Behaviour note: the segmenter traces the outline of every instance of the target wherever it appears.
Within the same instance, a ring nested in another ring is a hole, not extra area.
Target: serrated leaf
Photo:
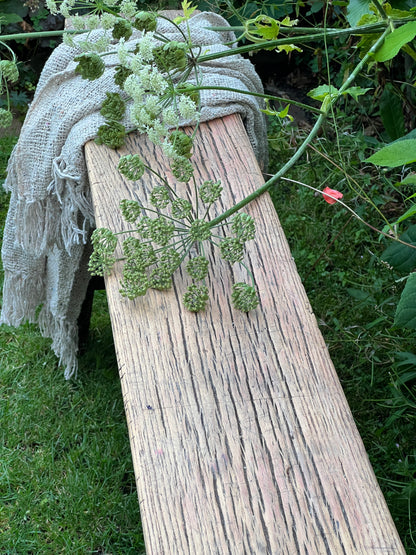
[[[416,249],[398,242],[393,242],[383,253],[381,259],[387,262],[397,270],[404,274],[412,272],[416,269]],[[416,225],[412,225],[407,231],[400,236],[400,239],[405,242],[416,247]]]
[[[331,85],[322,85],[308,92],[307,95],[312,98],[316,100],[323,100],[329,95],[335,95],[338,93],[338,89],[335,87]]]
[[[295,45],[291,44],[289,44],[285,45],[279,46],[275,49],[279,52],[281,52],[283,51],[287,53],[294,51],[302,52],[302,49]]]
[[[395,325],[402,327],[413,329],[416,329],[416,273],[412,273],[409,277],[407,281],[396,310],[395,317]]]
[[[372,88],[362,88],[358,86],[353,86],[355,87],[350,87],[344,91],[344,95],[348,94],[349,95],[354,98],[354,100],[358,101],[358,96],[360,96],[366,94]]]
[[[395,57],[403,46],[413,40],[416,35],[416,21],[412,22],[409,22],[396,29],[390,34],[386,38],[383,44],[377,52],[373,56],[376,61],[381,62],[387,61]]]
[[[387,145],[365,160],[374,164],[377,165],[389,167],[396,167],[412,163],[416,161],[416,139],[405,139]]]
[[[346,17],[351,27],[356,26],[362,17],[364,15],[369,13],[369,8],[371,0],[350,0],[347,9],[347,13]]]

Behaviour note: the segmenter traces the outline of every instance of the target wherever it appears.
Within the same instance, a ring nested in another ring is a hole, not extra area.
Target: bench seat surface
[[[326,347],[313,314],[270,197],[266,194],[245,208],[257,222],[257,239],[248,243],[245,262],[253,273],[262,303],[247,315],[230,307],[229,296],[234,281],[248,281],[246,270],[222,261],[216,248],[207,253],[212,262],[209,276],[210,302],[206,311],[194,315],[182,307],[181,299],[190,278],[179,269],[175,275],[173,289],[167,292],[152,291],[132,302],[120,296],[121,268],[119,264],[105,282],[128,425],[147,552],[155,554],[293,553],[405,553],[372,469]],[[260,186],[264,181],[239,116],[235,115],[202,124],[197,133],[194,162],[198,184],[206,179],[221,179],[224,189],[222,200],[211,212],[214,216]],[[97,226],[118,230],[126,228],[117,207],[122,198],[140,199],[145,204],[152,187],[160,183],[148,172],[140,182],[126,182],[116,168],[121,153],[136,152],[163,175],[171,175],[159,150],[142,136],[130,134],[126,147],[117,152],[90,142],[85,147]],[[178,184],[179,194],[185,194],[186,185]]]

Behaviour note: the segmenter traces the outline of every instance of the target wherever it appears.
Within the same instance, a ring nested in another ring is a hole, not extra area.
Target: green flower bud
[[[8,110],[1,108],[0,109],[0,128],[5,128],[9,127],[12,123],[13,119],[13,117],[12,113]]]
[[[127,178],[134,181],[139,180],[143,176],[145,169],[144,163],[138,154],[130,154],[121,157],[118,166],[119,171]]]
[[[207,276],[208,272],[209,261],[203,255],[198,255],[188,261],[186,268],[189,275],[194,279],[198,281],[203,279]]]
[[[117,243],[117,239],[113,232],[105,228],[98,228],[93,231],[91,238],[91,242],[93,247],[93,251],[89,261],[88,269],[92,275],[99,275],[103,276],[109,274],[113,265],[114,265],[115,259],[114,253]]]
[[[186,158],[182,157],[178,157],[173,159],[170,165],[170,168],[174,177],[181,183],[187,183],[191,180],[194,173],[194,169],[192,163]]]
[[[133,71],[125,66],[119,65],[120,66],[116,66],[115,70],[114,79],[115,84],[119,86],[122,89],[126,80],[129,75],[133,74]]]
[[[131,37],[133,31],[130,22],[120,17],[115,23],[113,27],[112,34],[113,38],[117,40],[123,38],[127,40]]]
[[[243,242],[254,239],[255,235],[255,223],[253,218],[249,215],[245,213],[239,213],[235,214],[232,220],[231,228],[232,230],[239,240]]]
[[[169,137],[169,141],[174,147],[176,153],[179,157],[183,157],[189,159],[192,155],[191,151],[193,146],[193,142],[192,138],[182,131],[176,130],[171,133]]]
[[[154,13],[146,12],[142,11],[144,12],[139,12],[136,16],[135,20],[132,25],[139,31],[150,32],[155,31],[157,27],[157,15]]]
[[[233,305],[235,308],[244,312],[247,312],[256,308],[259,304],[259,300],[256,293],[255,288],[244,283],[237,283],[233,285],[231,297]]]
[[[169,272],[166,268],[158,266],[152,270],[149,276],[149,284],[153,289],[162,290],[170,289],[172,286],[171,272]]]
[[[176,198],[172,203],[172,217],[180,219],[187,218],[191,215],[192,211],[192,206],[190,202],[186,199],[180,198]]]
[[[173,248],[168,248],[170,249],[165,250],[160,257],[159,264],[160,267],[166,269],[167,272],[171,274],[178,268],[182,260],[181,254],[177,250]]]
[[[75,69],[75,73],[79,73],[83,79],[94,80],[102,76],[105,70],[105,65],[102,59],[98,54],[94,53],[84,53],[74,58],[74,62],[75,61],[79,62]]]
[[[199,196],[202,201],[206,204],[211,204],[220,198],[223,188],[221,185],[221,181],[214,182],[213,180],[208,180],[203,182],[199,189]]]
[[[233,264],[236,262],[241,262],[244,256],[244,246],[238,238],[226,237],[220,243],[220,249],[222,258]]]
[[[171,41],[163,45],[154,48],[153,50],[154,60],[159,71],[164,72],[168,72],[172,70],[177,70],[181,71],[185,69],[187,65],[187,57],[186,53],[187,45],[184,43],[180,43],[175,41]]]
[[[205,309],[208,298],[208,288],[204,285],[199,286],[195,284],[191,284],[187,289],[185,293],[183,298],[183,302],[185,306],[189,311],[193,312],[197,312]]]
[[[142,208],[138,201],[131,200],[127,199],[123,199],[120,203],[121,212],[125,220],[130,223],[134,223],[140,216],[142,212]]]
[[[131,268],[135,268],[140,271],[143,271],[157,261],[156,253],[151,245],[147,243],[144,243],[140,240],[134,237],[129,237],[123,241],[123,251],[126,257],[128,266]]]
[[[149,283],[147,275],[143,272],[132,270],[126,266],[123,270],[123,280],[121,284],[120,292],[122,296],[129,298],[131,300],[144,295],[149,287]]]
[[[170,202],[169,190],[164,186],[155,186],[152,191],[150,195],[150,202],[155,208],[160,210],[166,208]]]
[[[105,144],[111,148],[115,149],[119,148],[124,145],[125,138],[126,132],[125,127],[121,124],[117,122],[109,122],[103,125],[98,129],[97,136],[95,140],[96,144]]]
[[[150,237],[150,227],[152,220],[147,216],[143,216],[136,224],[137,228],[136,230],[142,238],[147,239],[151,238]]]
[[[19,72],[16,63],[12,61],[8,60],[0,60],[0,81],[2,74],[8,82],[13,83],[17,82],[19,78]]]
[[[125,104],[119,93],[114,93],[106,92],[107,98],[103,101],[101,111],[100,109],[100,114],[108,120],[121,120],[125,112],[126,107]]]
[[[211,231],[210,226],[208,221],[197,219],[192,222],[189,233],[190,238],[194,241],[201,241],[209,239],[211,236]]]
[[[162,246],[166,246],[170,240],[173,236],[174,232],[174,225],[172,221],[168,220],[165,217],[161,216],[151,220],[149,224],[149,233],[152,240],[158,245]]]

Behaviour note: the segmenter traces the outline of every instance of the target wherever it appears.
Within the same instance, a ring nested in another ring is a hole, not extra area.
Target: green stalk
[[[385,29],[385,22],[372,24],[363,26],[359,26],[346,29],[332,30],[327,33],[325,31],[311,34],[264,41],[258,43],[246,45],[220,52],[199,56],[197,60],[199,64],[220,58],[230,56],[237,54],[243,54],[263,49],[273,49],[278,46],[292,44],[314,42],[321,39],[328,38],[338,38],[342,36],[372,34]],[[410,21],[416,20],[414,19],[391,21],[400,25]]]
[[[234,92],[257,97],[269,100],[273,100],[296,106],[301,108],[307,110],[314,112],[318,114],[321,113],[321,110],[312,106],[304,104],[300,102],[285,98],[271,95],[258,93],[254,92],[227,87],[221,86],[196,86],[194,87],[189,87],[189,91],[196,90],[194,91],[205,90],[222,90]]]
[[[211,220],[210,227],[213,227],[225,220],[270,189],[299,159],[304,153],[308,146],[316,136],[331,109],[354,80],[358,74],[371,57],[382,45],[386,37],[391,31],[390,27],[387,27],[379,38],[363,58],[336,94],[328,95],[324,100],[322,104],[322,112],[319,116],[314,126],[300,147],[295,153],[277,173],[266,182],[262,186],[229,209],[222,214]]]
[[[56,36],[60,36],[64,34],[80,34],[90,32],[87,30],[79,30],[70,29],[66,30],[44,31],[24,33],[20,33],[5,35],[0,35],[0,41],[8,42],[6,41],[22,40],[53,37]]]

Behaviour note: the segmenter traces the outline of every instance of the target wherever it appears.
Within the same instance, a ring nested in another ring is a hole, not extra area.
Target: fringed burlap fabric
[[[77,373],[78,332],[77,322],[89,279],[87,265],[90,252],[89,237],[95,224],[82,145],[95,137],[104,120],[99,112],[106,92],[119,92],[113,80],[114,68],[120,63],[116,55],[105,56],[106,70],[103,76],[94,81],[83,80],[75,71],[74,57],[80,53],[80,49],[62,45],[57,47],[44,67],[34,98],[26,117],[19,140],[10,158],[5,188],[11,192],[10,206],[5,227],[2,254],[5,275],[1,316],[1,323],[18,326],[25,321],[38,322],[42,334],[52,339],[52,347],[64,368],[67,380]],[[202,107],[201,122],[235,113],[241,113],[254,149],[263,166],[267,156],[266,129],[258,98],[228,91],[201,91]],[[262,93],[262,84],[250,62],[237,55],[206,63],[202,68],[203,86],[217,85]],[[223,26],[227,24],[220,16],[210,13],[200,13],[189,22],[193,44],[202,46],[205,53],[230,48],[224,44],[235,39],[232,32],[213,32],[206,28],[213,26]],[[159,19],[158,30],[173,40],[181,40],[180,35],[169,22]],[[127,130],[133,129],[127,111],[125,123]],[[94,31],[91,36],[98,39],[103,31]],[[129,42],[141,40],[138,32]]]

